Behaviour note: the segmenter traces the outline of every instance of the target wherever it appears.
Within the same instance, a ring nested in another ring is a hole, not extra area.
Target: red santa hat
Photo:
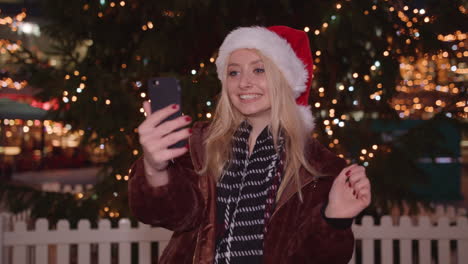
[[[272,60],[279,69],[290,86],[293,90],[298,108],[305,127],[308,131],[312,131],[314,127],[314,118],[312,115],[308,101],[313,74],[313,64],[308,35],[304,31],[295,29],[285,26],[273,26],[268,28],[255,26],[256,27],[243,27],[236,29],[229,33],[221,45],[216,63],[218,77],[222,82],[226,76],[226,66],[230,55],[233,51],[244,48],[257,50],[267,57]]]

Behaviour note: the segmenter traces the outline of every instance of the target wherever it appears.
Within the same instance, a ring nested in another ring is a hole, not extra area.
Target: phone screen
[[[159,110],[172,104],[177,104],[181,107],[181,88],[179,82],[176,78],[170,77],[158,77],[149,79],[148,84],[148,91],[149,97],[151,101],[151,108],[152,112]],[[180,108],[179,110],[164,120],[163,122],[174,119],[182,115]],[[170,148],[183,147],[187,144],[186,140],[183,140],[169,147]]]

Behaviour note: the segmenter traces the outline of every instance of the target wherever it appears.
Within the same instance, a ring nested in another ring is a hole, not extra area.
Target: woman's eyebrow
[[[264,62],[260,59],[258,60],[256,60],[249,63],[249,65],[251,65],[259,63],[263,63]],[[240,66],[240,64],[236,63],[230,63],[229,62],[228,67],[231,66]]]

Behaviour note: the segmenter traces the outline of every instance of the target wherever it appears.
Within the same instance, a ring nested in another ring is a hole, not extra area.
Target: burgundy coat
[[[129,184],[129,194],[130,206],[134,214],[141,222],[166,228],[174,231],[172,238],[161,256],[159,263],[181,264],[190,263],[204,264],[213,263],[215,252],[216,183],[210,175],[198,175],[193,171],[201,168],[205,158],[202,142],[207,133],[208,123],[194,123],[193,133],[189,140],[190,152],[178,158],[168,166],[169,181],[167,185],[154,188],[149,185],[144,174],[143,159],[138,160],[131,169]],[[318,171],[331,176],[314,179],[305,169],[301,169],[303,204],[300,201],[294,184],[289,184],[277,204],[268,224],[268,230],[264,238],[264,263],[279,263],[344,264],[349,262],[353,252],[354,238],[350,228],[339,229],[332,226],[321,216],[321,209],[328,196],[333,180],[346,165],[344,160],[337,157],[312,138],[307,147],[306,157]]]

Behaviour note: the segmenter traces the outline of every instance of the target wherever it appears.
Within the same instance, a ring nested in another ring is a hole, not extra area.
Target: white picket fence
[[[158,256],[162,251],[171,237],[171,232],[161,228],[153,228],[147,225],[141,224],[137,227],[131,227],[129,219],[121,219],[117,228],[112,228],[109,220],[101,220],[97,228],[93,229],[87,220],[79,221],[77,229],[70,229],[68,221],[60,221],[55,230],[50,230],[48,220],[41,219],[36,222],[34,229],[28,229],[24,221],[16,222],[9,216],[3,215],[0,219],[0,259],[2,264],[67,264],[72,263],[85,264],[94,263],[101,264],[116,263],[123,264],[132,263],[131,244],[138,243],[138,264],[149,264],[155,257],[151,249],[151,242],[158,242]],[[354,224],[353,229],[356,240],[356,250],[350,264],[395,263],[398,257],[400,264],[412,263],[429,264],[463,264],[468,263],[468,224],[466,216],[458,216],[452,221],[446,216],[441,217],[434,224],[428,216],[423,216],[416,219],[403,215],[395,225],[391,216],[385,216],[380,219],[380,224],[376,225],[371,217],[364,217],[360,225]],[[111,258],[111,247],[113,243],[118,250],[115,257]],[[77,254],[70,254],[73,244],[77,247]],[[394,241],[398,241],[398,246],[394,248]]]

